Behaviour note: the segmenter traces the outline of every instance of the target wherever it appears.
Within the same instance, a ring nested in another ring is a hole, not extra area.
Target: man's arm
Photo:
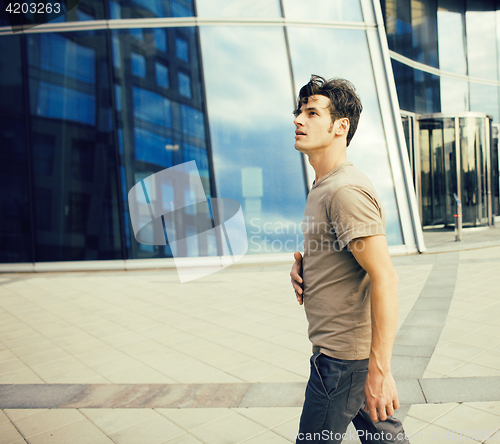
[[[292,285],[295,291],[296,297],[299,305],[303,305],[303,289],[302,266],[302,256],[300,252],[295,252],[294,257],[295,261],[293,265],[290,273]]]
[[[399,409],[399,403],[396,386],[391,370],[391,364],[392,350],[397,329],[398,315],[398,297],[397,292],[398,278],[390,257],[385,236],[381,235],[376,235],[353,240],[349,243],[349,247],[358,263],[366,270],[369,275],[371,283],[371,305],[372,339],[367,378],[364,389],[365,395],[365,408],[374,422],[383,421],[394,414],[394,410]]]

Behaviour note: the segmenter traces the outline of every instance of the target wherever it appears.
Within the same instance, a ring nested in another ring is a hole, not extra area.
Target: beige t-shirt
[[[320,352],[335,358],[349,360],[361,360],[369,357],[371,341],[370,292],[369,276],[357,262],[347,246],[351,240],[368,236],[385,234],[385,216],[378,197],[369,179],[348,161],[338,166],[317,181],[309,192],[303,220],[304,242],[303,274],[304,284],[304,305],[309,325],[309,337],[313,345],[313,352]]]

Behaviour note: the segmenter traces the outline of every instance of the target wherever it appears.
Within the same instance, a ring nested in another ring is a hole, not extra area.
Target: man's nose
[[[294,122],[295,126],[303,126],[303,123],[301,117],[302,114],[300,114],[295,117]]]

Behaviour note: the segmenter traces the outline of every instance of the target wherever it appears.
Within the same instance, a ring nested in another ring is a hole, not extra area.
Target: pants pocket
[[[351,383],[347,400],[346,412],[351,415],[356,414],[362,406],[364,399],[364,386],[368,371],[366,369],[362,370],[356,371],[351,374]]]
[[[327,397],[330,397],[337,388],[341,379],[343,368],[344,370],[342,361],[331,358],[320,353],[313,361],[315,369],[324,391]]]

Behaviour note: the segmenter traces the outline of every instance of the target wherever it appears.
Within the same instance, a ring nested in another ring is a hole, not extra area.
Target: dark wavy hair
[[[308,102],[310,96],[317,95],[322,95],[330,99],[330,110],[332,121],[333,122],[340,118],[348,118],[350,125],[347,137],[347,146],[349,146],[350,142],[356,131],[361,113],[363,109],[362,104],[353,84],[347,80],[339,78],[334,78],[329,80],[317,75],[312,75],[310,81],[300,89],[294,114],[297,117],[300,113],[300,109],[302,105]]]

